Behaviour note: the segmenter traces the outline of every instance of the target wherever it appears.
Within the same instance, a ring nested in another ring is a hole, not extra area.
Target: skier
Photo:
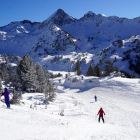
[[[95,101],[97,101],[97,96],[95,95],[94,99],[95,97]]]
[[[98,120],[100,124],[100,119],[101,117],[104,124],[104,122],[103,113],[105,116],[105,113],[101,107],[97,115],[99,115],[99,119]]]
[[[11,108],[10,107],[9,95],[10,93],[7,88],[5,88],[5,92],[1,94],[3,95],[2,96],[6,97],[5,98],[5,102],[7,106],[7,108]]]

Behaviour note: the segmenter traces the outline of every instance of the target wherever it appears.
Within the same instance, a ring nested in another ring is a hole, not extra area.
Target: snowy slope
[[[140,115],[139,110],[140,96],[139,92],[140,88],[140,83],[139,79],[130,79],[117,77],[95,78],[99,82],[98,85],[91,82],[94,86],[87,88],[83,87],[78,89],[72,87],[73,83],[69,80],[70,87],[64,82],[64,78],[61,77],[62,84],[58,82],[60,78],[56,78],[52,80],[58,88],[57,92],[57,96],[55,101],[47,105],[47,109],[45,109],[46,104],[43,104],[44,95],[37,93],[27,93],[23,94],[23,100],[21,105],[11,105],[11,109],[6,109],[4,103],[0,102],[0,140],[8,140],[6,139],[14,140],[47,140],[45,139],[53,140],[57,139],[58,140],[140,140],[140,120],[139,122]],[[98,123],[97,114],[101,106],[107,114],[104,116],[105,120],[105,124],[101,123]],[[81,81],[81,77],[77,77],[79,80],[78,84],[83,82],[87,85],[95,77],[85,77]],[[60,110],[64,110],[64,116],[58,116]],[[30,105],[36,103],[37,108],[31,109]],[[96,103],[93,99],[96,94],[99,100]]]

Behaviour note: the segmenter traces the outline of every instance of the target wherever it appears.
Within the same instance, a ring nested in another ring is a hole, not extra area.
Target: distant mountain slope
[[[0,53],[12,54],[22,56],[26,54],[26,53],[30,53],[31,57],[36,61],[41,61],[42,64],[53,70],[57,69],[68,70],[67,65],[69,65],[71,71],[75,63],[78,59],[82,61],[82,67],[83,73],[86,73],[87,66],[92,62],[94,66],[99,62],[101,67],[103,67],[102,63],[106,60],[112,60],[117,67],[122,70],[126,70],[132,73],[135,70],[138,74],[140,68],[136,68],[139,64],[139,49],[140,21],[140,17],[135,18],[133,19],[121,18],[114,16],[106,17],[105,15],[101,14],[96,15],[96,14],[90,11],[82,17],[80,19],[76,19],[70,16],[62,10],[60,8],[46,20],[41,23],[37,22],[32,23],[31,21],[26,20],[18,22],[13,22],[3,27],[0,27]],[[59,55],[63,55],[59,61],[55,66],[52,66],[54,57]],[[130,51],[129,53],[130,57],[128,58],[126,51]],[[66,66],[65,68],[60,67],[62,64]],[[131,58],[134,58],[133,63]],[[68,61],[64,62],[66,58]],[[51,57],[47,55],[53,56]]]

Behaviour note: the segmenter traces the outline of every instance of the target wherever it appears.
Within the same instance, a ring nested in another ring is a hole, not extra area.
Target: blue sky
[[[140,0],[0,0],[0,27],[9,24],[10,22],[17,21],[21,21],[27,19],[27,20],[31,20],[32,22],[36,21],[37,22],[41,22],[45,20],[50,16],[58,9],[63,9],[66,13],[75,18],[79,18],[81,17],[89,11],[91,11],[95,13],[96,14],[103,14],[107,16],[111,16],[116,15],[116,16],[129,18],[131,19],[140,16],[140,7],[139,9],[140,4]]]

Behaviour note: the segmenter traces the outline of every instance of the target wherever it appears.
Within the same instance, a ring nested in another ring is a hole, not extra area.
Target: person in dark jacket
[[[94,99],[95,97],[95,101],[97,101],[97,96],[95,95]]]
[[[98,120],[100,124],[100,119],[101,117],[104,124],[104,122],[103,113],[105,116],[105,113],[101,107],[97,115],[99,115],[99,119]]]
[[[10,104],[9,95],[10,93],[7,88],[5,88],[5,92],[1,94],[3,95],[2,96],[6,97],[5,98],[5,102],[7,106],[7,108],[10,108]]]

